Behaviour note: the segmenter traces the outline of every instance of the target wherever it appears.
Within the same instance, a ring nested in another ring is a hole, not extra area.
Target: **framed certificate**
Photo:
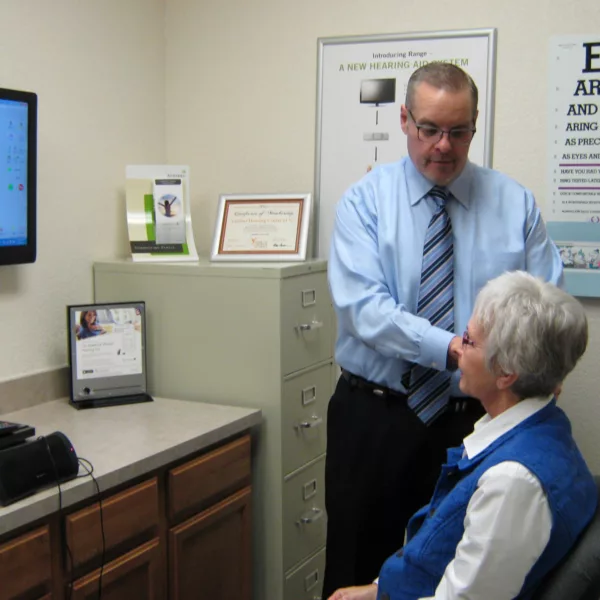
[[[212,261],[304,261],[306,256],[312,197],[310,193],[304,194],[265,194],[251,195],[245,194],[221,195],[211,255]]]

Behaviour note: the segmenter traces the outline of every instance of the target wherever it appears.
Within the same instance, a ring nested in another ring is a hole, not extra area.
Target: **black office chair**
[[[547,577],[541,587],[537,589],[533,595],[531,600],[600,600],[600,504],[591,522],[581,536],[574,547],[565,558]],[[596,476],[595,481],[600,495],[600,476]]]

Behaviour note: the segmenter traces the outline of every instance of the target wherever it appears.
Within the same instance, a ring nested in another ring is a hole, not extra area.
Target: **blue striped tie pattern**
[[[436,209],[429,224],[424,243],[423,258],[417,310],[417,315],[426,319],[433,325],[448,331],[454,331],[453,253],[453,238],[451,221],[446,209],[446,203],[448,199],[448,191],[436,185],[429,193],[436,203]],[[408,388],[408,404],[418,417],[427,425],[443,413],[448,403],[449,397],[450,373],[414,364],[410,372],[410,382]]]

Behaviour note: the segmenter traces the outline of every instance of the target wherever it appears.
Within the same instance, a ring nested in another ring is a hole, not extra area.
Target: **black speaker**
[[[77,476],[78,470],[78,460],[74,449],[68,438],[62,432],[56,432],[0,451],[0,505],[4,506],[10,504],[34,493],[42,488],[67,481]]]

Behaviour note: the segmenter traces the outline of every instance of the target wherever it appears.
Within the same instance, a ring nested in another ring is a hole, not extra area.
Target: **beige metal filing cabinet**
[[[94,270],[96,302],[144,300],[147,306],[149,392],[163,396],[261,408],[265,419],[255,440],[255,480],[253,501],[254,569],[254,600],[313,600],[320,599],[325,557],[324,468],[326,444],[326,412],[334,381],[333,352],[333,313],[327,285],[325,260],[293,264],[213,264],[206,262],[185,264],[135,263],[126,261],[96,264]]]

